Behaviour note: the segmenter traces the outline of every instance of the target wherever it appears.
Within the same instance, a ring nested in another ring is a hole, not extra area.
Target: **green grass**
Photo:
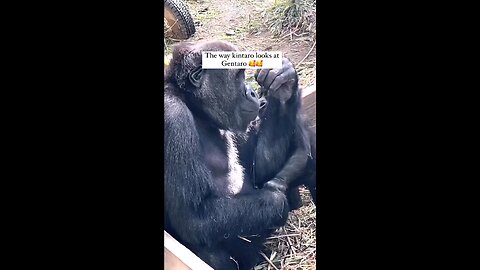
[[[267,21],[267,25],[272,33],[278,36],[287,32],[299,30],[306,31],[311,31],[315,23],[316,4],[316,0],[276,0],[273,6],[268,10]]]

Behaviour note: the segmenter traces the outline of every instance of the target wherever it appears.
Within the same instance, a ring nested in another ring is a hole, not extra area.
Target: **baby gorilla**
[[[298,77],[292,64],[284,57],[282,69],[267,69],[257,70],[255,77],[261,88],[260,121],[251,127],[246,138],[246,142],[242,144],[241,159],[251,176],[256,187],[276,188],[280,190],[287,190],[287,196],[289,204],[291,210],[300,208],[302,204],[298,189],[299,185],[305,185],[309,190],[313,200],[316,204],[316,141],[315,130],[309,126],[309,122],[301,110],[301,92],[298,86]]]

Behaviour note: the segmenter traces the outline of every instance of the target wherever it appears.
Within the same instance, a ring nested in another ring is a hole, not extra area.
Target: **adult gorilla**
[[[202,70],[201,65],[201,51],[235,51],[236,47],[224,42],[210,42],[196,45],[183,44],[174,48],[172,61],[166,73],[164,101],[165,111],[165,164],[165,226],[167,231],[215,269],[251,269],[257,261],[259,252],[265,240],[274,229],[284,225],[288,216],[288,205],[284,192],[285,186],[283,182],[275,180],[262,189],[255,189],[239,163],[236,145],[234,138],[236,134],[245,132],[251,121],[257,117],[259,109],[259,102],[256,95],[249,86],[245,84],[244,70],[234,69]],[[293,77],[296,81],[296,74],[288,60],[279,72],[288,78]],[[249,241],[242,240],[238,236],[249,239]],[[283,87],[283,91],[294,91]]]

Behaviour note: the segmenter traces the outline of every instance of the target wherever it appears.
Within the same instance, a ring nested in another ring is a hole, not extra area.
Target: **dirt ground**
[[[316,56],[316,43],[311,33],[294,33],[279,37],[274,37],[264,24],[269,14],[265,11],[274,4],[274,0],[186,0],[187,4],[196,26],[196,33],[188,41],[208,40],[217,39],[229,41],[238,46],[240,50],[251,51],[259,50],[280,51],[293,62],[299,75],[301,87],[307,87],[315,82]],[[233,30],[234,35],[227,35],[226,32],[232,33]]]

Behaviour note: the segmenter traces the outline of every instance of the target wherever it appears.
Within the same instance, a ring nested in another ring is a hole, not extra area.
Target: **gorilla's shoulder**
[[[183,128],[187,127],[192,128],[192,124],[194,121],[193,115],[185,103],[177,96],[171,94],[165,93],[164,96],[164,117],[166,128],[173,128],[171,127]]]

